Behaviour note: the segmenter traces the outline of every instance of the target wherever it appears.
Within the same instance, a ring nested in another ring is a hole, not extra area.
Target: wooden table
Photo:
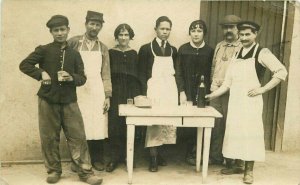
[[[134,144],[135,126],[167,125],[171,125],[177,127],[197,127],[197,137],[196,170],[198,173],[200,170],[200,164],[202,144],[203,128],[204,130],[204,140],[202,174],[202,182],[205,183],[207,175],[209,155],[211,135],[211,130],[214,126],[214,122],[215,118],[223,117],[222,115],[212,107],[200,108],[195,107],[197,106],[186,106],[164,107],[143,108],[139,108],[133,105],[125,104],[121,104],[119,107],[119,116],[126,116],[127,132],[127,160],[128,180],[128,184],[132,184],[133,166]]]

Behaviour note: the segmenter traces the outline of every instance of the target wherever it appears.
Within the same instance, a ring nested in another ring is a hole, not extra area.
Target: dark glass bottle
[[[206,88],[204,82],[204,77],[202,74],[200,84],[197,91],[197,100],[196,98],[197,103],[197,107],[200,108],[204,108],[206,103],[205,98],[206,92]]]

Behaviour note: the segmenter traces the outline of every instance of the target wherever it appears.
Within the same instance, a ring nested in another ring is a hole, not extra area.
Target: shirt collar
[[[202,48],[206,45],[205,44],[204,40],[198,48],[191,40],[190,43],[190,44],[192,47],[197,49]]]
[[[66,40],[64,43],[57,42],[55,41],[52,43],[56,46],[61,48],[59,49],[66,49],[68,46],[68,44]]]
[[[156,42],[157,42],[160,47],[162,43],[162,40],[160,38],[156,37]],[[168,41],[166,40],[164,45],[164,49],[165,48]]]

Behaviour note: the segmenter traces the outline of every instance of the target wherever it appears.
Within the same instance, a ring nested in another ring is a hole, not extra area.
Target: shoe
[[[106,172],[113,172],[116,168],[118,164],[117,162],[109,162],[106,167]]]
[[[92,165],[95,170],[99,171],[103,171],[104,169],[104,164],[101,162],[94,162]]]
[[[90,177],[83,179],[79,179],[82,181],[88,184],[93,185],[101,185],[103,181],[102,179],[94,175],[93,175],[89,176]]]
[[[167,163],[165,159],[160,156],[162,155],[158,155],[157,158],[157,164],[160,166],[167,166]]]
[[[47,180],[46,178],[47,183],[53,184],[58,182],[61,176],[62,175],[55,172],[51,172],[53,173],[48,174]]]
[[[71,171],[77,173],[78,172],[78,168],[80,168],[73,162],[72,162],[70,167]]]
[[[221,174],[226,175],[238,174],[242,174],[244,171],[244,169],[239,167],[234,167],[230,168],[226,168],[221,170]]]
[[[254,180],[253,177],[253,171],[254,161],[246,161],[245,164],[245,170],[244,174],[243,181],[245,184],[252,184]]]
[[[149,171],[152,172],[157,172],[158,170],[157,157],[151,157],[149,167]]]

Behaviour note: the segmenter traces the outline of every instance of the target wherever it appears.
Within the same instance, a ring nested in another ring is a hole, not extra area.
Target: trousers
[[[41,143],[42,152],[47,173],[51,173],[54,172],[60,174],[62,173],[62,170],[59,151],[60,135],[61,129],[64,132],[67,142],[68,147],[70,151],[72,159],[79,168],[78,172],[79,178],[85,178],[91,174],[93,174],[88,148],[86,140],[82,116],[79,108],[77,102],[66,104],[51,104],[39,97],[38,102],[38,106],[39,128]]]

